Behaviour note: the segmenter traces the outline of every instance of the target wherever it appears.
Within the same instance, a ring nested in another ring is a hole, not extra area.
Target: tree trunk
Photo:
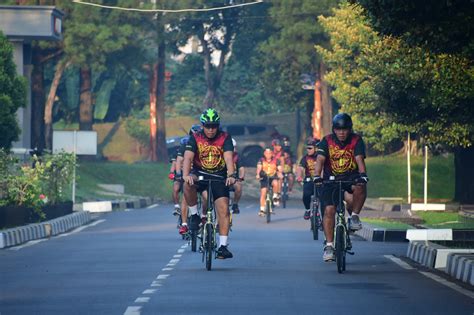
[[[332,121],[333,115],[331,95],[330,87],[327,83],[324,78],[327,70],[325,63],[320,63],[320,67],[321,89],[321,94],[322,118],[321,122],[322,126],[321,128],[322,132],[322,137],[332,132]]]
[[[156,106],[157,100],[157,83],[158,79],[157,78],[158,74],[157,73],[157,64],[150,66],[149,73],[149,87],[150,109],[150,140],[149,161],[157,161],[157,150],[156,146],[157,144],[156,140],[157,126]]]
[[[45,136],[45,146],[47,150],[52,150],[52,146],[53,128],[52,124],[53,122],[53,107],[57,89],[60,82],[61,77],[66,67],[69,66],[69,61],[68,63],[61,61],[59,61],[56,66],[55,74],[53,79],[45,106],[44,112]]]
[[[42,60],[41,48],[35,47],[33,51],[33,68],[31,80],[32,82],[32,121],[31,138],[32,144],[32,148],[36,148],[41,152],[45,147],[45,122],[44,118],[45,102],[44,79],[44,67],[41,58]]]
[[[466,148],[456,148],[454,151],[455,177],[455,200],[463,204],[474,204],[474,163],[473,165],[474,157],[474,146]]]
[[[91,78],[91,69],[87,66],[83,66],[80,70],[80,96],[79,119],[79,129],[88,131],[92,130],[93,124],[93,106],[92,101]]]
[[[156,115],[157,125],[157,134],[156,138],[157,144],[157,161],[166,163],[168,160],[168,155],[166,143],[166,137],[165,114],[166,109],[165,104],[165,72],[166,58],[165,53],[166,49],[166,45],[164,41],[161,41],[158,48],[157,78],[158,79],[157,86],[157,111]]]

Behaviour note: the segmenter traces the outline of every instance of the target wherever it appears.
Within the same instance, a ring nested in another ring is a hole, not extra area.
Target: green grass
[[[415,213],[424,221],[423,225],[430,228],[446,228],[469,229],[474,229],[474,219],[469,219],[462,216],[457,213],[453,212],[438,212],[432,211],[422,212],[420,211]]]
[[[150,197],[158,197],[167,200],[171,200],[171,189],[172,183],[167,177],[169,169],[169,165],[160,163],[139,163],[131,164],[115,162],[80,162],[77,172],[78,177],[76,187],[76,198],[78,202],[89,200],[102,199],[113,199],[117,198],[100,193],[100,188],[96,185],[101,184],[123,184],[125,189],[125,194],[137,196]]]
[[[368,197],[374,198],[385,197],[400,197],[407,198],[407,164],[405,155],[392,155],[381,157],[370,157],[366,159],[367,170],[370,180],[368,187]],[[452,200],[454,195],[454,167],[453,154],[446,157],[440,156],[430,157],[428,164],[428,199],[443,199]],[[412,198],[423,198],[423,174],[424,162],[422,157],[412,157],[411,161],[412,185]]]
[[[401,222],[385,219],[362,218],[361,220],[365,223],[367,223],[375,227],[389,229],[405,230],[415,228],[412,226]]]

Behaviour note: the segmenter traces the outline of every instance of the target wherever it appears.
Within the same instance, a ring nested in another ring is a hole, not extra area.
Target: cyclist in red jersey
[[[225,183],[213,182],[211,184],[212,193],[216,209],[219,228],[219,242],[220,246],[217,251],[217,258],[222,259],[232,258],[233,256],[227,247],[230,220],[229,213],[229,186],[234,184],[237,177],[235,173],[233,159],[233,147],[231,136],[219,128],[220,124],[220,118],[216,110],[212,108],[208,108],[201,114],[200,119],[203,129],[202,131],[195,133],[189,139],[184,156],[183,167],[184,192],[191,216],[191,222],[192,228],[196,229],[201,221],[197,213],[197,191],[203,191],[207,189],[207,183],[197,182],[198,176],[203,176],[206,178],[216,178],[216,176],[224,178]]]
[[[241,213],[238,204],[242,195],[242,181],[244,180],[245,174],[245,168],[241,165],[240,158],[240,157],[237,151],[236,145],[237,145],[236,141],[232,137],[232,140],[234,148],[233,160],[234,164],[234,168],[237,173],[238,177],[236,182],[235,182],[233,186],[234,190],[234,196],[232,204],[232,213],[237,214]]]
[[[264,156],[259,160],[257,165],[256,176],[257,180],[261,180],[260,185],[260,209],[258,215],[263,217],[265,214],[265,205],[267,189],[266,186],[266,181],[265,181],[267,177],[274,177],[278,176],[280,179],[282,176],[282,168],[280,164],[280,160],[275,158],[272,148],[267,147],[264,151]],[[279,186],[278,179],[273,179],[271,183],[274,192],[273,195],[273,199],[277,198],[275,191]]]
[[[284,154],[281,143],[280,139],[273,139],[272,142],[274,159],[278,160],[279,164],[282,168],[283,169],[285,165],[285,161]],[[273,203],[274,201],[275,206],[278,206],[281,199],[281,189],[283,181],[281,179],[276,182],[278,183],[277,188],[274,192]]]
[[[306,141],[306,147],[307,153],[301,160],[299,166],[297,170],[297,181],[301,183],[305,179],[309,178],[312,181],[304,181],[303,186],[303,201],[305,209],[304,217],[305,221],[310,219],[311,211],[310,209],[311,205],[311,197],[314,192],[314,184],[312,180],[316,175],[316,170],[317,148],[318,140],[311,138]]]
[[[345,191],[344,198],[347,204],[347,209],[349,213],[349,225],[352,230],[359,230],[362,226],[359,217],[362,208],[366,198],[366,185],[369,179],[366,173],[365,156],[365,146],[361,136],[352,132],[352,119],[348,114],[340,113],[333,117],[333,133],[324,137],[318,146],[318,154],[317,158],[314,182],[320,187],[324,180],[319,176],[324,169],[324,179],[329,180],[332,176],[336,180],[354,181],[354,184],[346,184],[342,186]],[[335,259],[333,242],[334,238],[335,214],[337,201],[337,191],[339,188],[334,185],[322,186],[321,200],[324,208],[323,222],[326,239],[323,256],[323,261],[334,261]]]

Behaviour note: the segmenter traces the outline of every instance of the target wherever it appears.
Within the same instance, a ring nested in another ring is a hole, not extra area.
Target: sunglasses
[[[204,126],[203,124],[204,128],[209,129],[217,129],[219,126],[219,124],[204,124]]]
[[[308,147],[305,149],[309,150],[313,150],[316,148],[312,147]]]

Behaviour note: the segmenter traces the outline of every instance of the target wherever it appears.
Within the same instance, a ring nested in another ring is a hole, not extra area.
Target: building
[[[25,107],[18,110],[17,115],[18,121],[21,131],[20,140],[12,144],[14,148],[31,148],[31,74],[32,68],[31,59],[31,41],[36,40],[50,40],[57,41],[62,39],[62,21],[64,13],[52,6],[0,6],[0,31],[7,37],[14,47],[14,60],[17,69],[17,73],[25,77],[28,83],[27,90],[27,103]]]

